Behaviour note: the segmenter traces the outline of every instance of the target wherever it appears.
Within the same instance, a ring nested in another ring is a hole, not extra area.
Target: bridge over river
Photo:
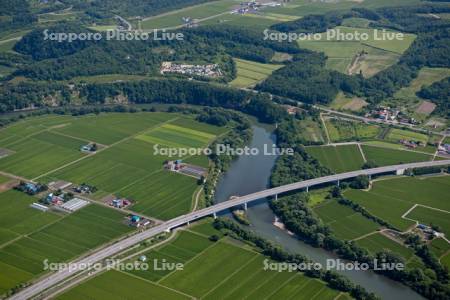
[[[440,161],[422,162],[388,166],[342,173],[303,181],[268,189],[243,196],[232,197],[231,199],[200,210],[183,215],[167,221],[156,226],[107,246],[87,256],[72,262],[85,265],[92,265],[122,251],[127,248],[158,234],[210,215],[216,216],[216,213],[238,206],[246,206],[252,202],[269,197],[276,197],[280,194],[292,191],[304,189],[307,191],[309,187],[334,182],[338,184],[343,180],[363,175],[369,176],[394,172],[401,175],[407,169],[450,165],[450,160],[444,160]],[[77,271],[61,270],[40,279],[25,289],[10,297],[10,299],[19,300],[25,300],[37,295],[45,290],[77,273]]]

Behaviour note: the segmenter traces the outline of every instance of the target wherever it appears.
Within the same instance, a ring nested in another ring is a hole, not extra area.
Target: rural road
[[[336,182],[346,179],[353,178],[360,175],[371,175],[380,174],[413,168],[450,165],[450,160],[445,160],[441,161],[422,162],[388,166],[342,173],[289,184],[261,191],[247,195],[235,197],[231,200],[225,201],[209,207],[183,215],[170,220],[108,246],[88,256],[72,262],[85,265],[92,265],[105,259],[125,249],[162,232],[167,231],[203,217],[216,214],[218,212],[237,206],[249,203],[254,201],[286,192],[300,189],[325,183]],[[11,300],[22,300],[29,299],[54,285],[78,272],[65,269],[49,275],[10,297]]]

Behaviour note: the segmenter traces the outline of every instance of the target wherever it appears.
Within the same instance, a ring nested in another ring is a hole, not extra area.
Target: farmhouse
[[[166,161],[164,167],[169,170],[175,172],[194,177],[198,179],[206,175],[206,169],[202,167],[190,164],[184,163],[180,160],[176,160],[174,161]]]
[[[81,152],[90,153],[95,153],[97,150],[97,146],[94,142],[93,144],[89,144],[81,146],[80,149]]]

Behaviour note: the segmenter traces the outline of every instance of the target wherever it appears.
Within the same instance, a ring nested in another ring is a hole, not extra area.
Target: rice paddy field
[[[440,230],[448,237],[450,234],[450,210],[444,211],[421,206],[417,206],[407,215],[405,217],[415,220],[418,220],[420,223],[439,226]]]
[[[377,181],[374,182],[370,191],[354,190],[349,190],[344,193],[346,197],[362,206],[374,215],[388,222],[403,231],[415,224],[413,221],[402,218],[403,215],[416,204],[419,204],[446,211],[450,211],[450,204],[448,200],[448,196],[450,189],[450,176],[436,176],[432,177],[399,177]],[[448,215],[443,219],[444,215],[434,216],[434,214],[427,211],[418,210],[416,214],[413,214],[415,209],[406,217],[414,219],[416,218],[421,222],[427,223],[430,214],[435,218],[433,224],[439,225],[446,230],[448,230]]]
[[[402,150],[398,150],[376,146],[365,145],[361,145],[361,146],[367,160],[375,162],[379,166],[383,166],[415,162],[425,161],[429,161],[433,159],[432,155],[411,151]]]
[[[327,167],[332,171],[336,173],[341,173],[349,171],[358,170],[362,168],[364,161],[360,151],[357,145],[343,145],[341,146],[319,146],[307,147],[305,148],[307,152],[318,160],[323,165]]]
[[[272,74],[272,72],[284,66],[283,65],[271,64],[266,64],[240,59],[235,58],[234,60],[236,64],[237,72],[237,78],[230,82],[230,85],[236,87],[247,87],[252,86],[265,79]]]
[[[300,273],[290,272],[264,271],[264,257],[247,246],[229,238],[222,237],[218,242],[212,242],[207,238],[211,234],[220,234],[208,223],[204,223],[198,226],[194,226],[190,231],[181,231],[175,239],[167,244],[145,254],[150,264],[156,259],[160,262],[163,258],[171,262],[179,262],[185,264],[182,270],[161,272],[157,270],[121,272],[117,271],[109,271],[88,281],[56,298],[59,299],[78,299],[90,296],[90,299],[99,299],[103,296],[108,295],[108,299],[125,299],[129,293],[140,295],[149,289],[153,290],[151,299],[176,299],[186,297],[192,299],[235,299],[239,298],[254,299],[309,299],[313,298],[324,299],[333,299],[338,296],[339,292],[328,288],[323,282],[306,277]],[[127,287],[123,289],[115,288],[111,289],[107,283],[108,279],[120,283],[125,282]]]
[[[58,180],[64,180],[77,184],[85,183],[96,186],[98,190],[92,197],[98,200],[111,194],[128,198],[135,204],[132,210],[163,219],[169,219],[190,210],[192,202],[192,196],[198,185],[195,178],[163,170],[163,162],[169,158],[166,153],[160,153],[154,148],[204,148],[219,135],[226,132],[228,128],[214,126],[197,122],[190,116],[164,113],[109,113],[96,116],[90,115],[80,117],[64,116],[51,116],[34,118],[19,122],[0,131],[1,148],[8,150],[9,155],[0,159],[0,170],[27,178],[47,182]],[[192,162],[208,167],[207,157],[183,155],[171,159],[188,159]],[[100,146],[96,154],[85,154],[79,150],[81,146],[93,142]]]
[[[346,206],[339,204],[336,200],[331,200],[315,207],[314,212],[321,218],[323,222],[331,228],[337,238],[347,240],[352,240],[377,230],[380,226],[378,224],[370,220],[359,213]]]
[[[57,262],[63,262],[74,258],[89,250],[93,249],[122,235],[132,230],[132,228],[124,224],[124,215],[115,210],[96,205],[90,205],[70,215],[58,214],[51,212],[43,212],[29,207],[30,204],[37,201],[37,199],[17,191],[12,190],[0,193],[0,202],[4,208],[0,213],[0,294],[4,293],[18,284],[26,282],[46,271],[44,261],[48,258],[48,263]]]

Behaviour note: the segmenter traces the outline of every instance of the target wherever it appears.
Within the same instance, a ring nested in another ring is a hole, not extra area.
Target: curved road
[[[88,256],[71,263],[91,265],[103,260],[133,245],[160,233],[188,223],[206,216],[213,215],[218,212],[237,206],[249,203],[254,201],[286,192],[305,188],[325,183],[336,182],[362,175],[371,175],[380,174],[413,168],[450,165],[450,160],[413,163],[381,167],[338,174],[303,181],[265,190],[247,195],[238,197],[233,197],[233,199],[196,211],[174,218],[140,233],[124,239],[106,247]],[[29,299],[61,281],[78,272],[76,271],[62,270],[49,275],[14,295],[9,299],[18,300],[22,300]]]

